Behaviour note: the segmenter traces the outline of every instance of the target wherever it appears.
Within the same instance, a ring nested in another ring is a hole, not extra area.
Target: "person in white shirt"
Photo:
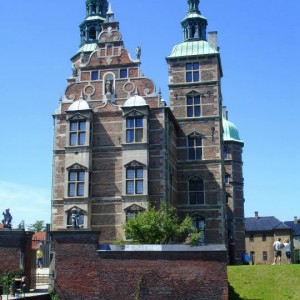
[[[286,257],[287,257],[288,264],[291,264],[291,248],[290,241],[289,239],[285,239],[283,243],[285,248]]]
[[[282,242],[281,243],[281,238],[277,238],[279,239],[273,244],[274,250],[274,260],[273,264],[274,266],[277,262],[278,259],[278,263],[279,265],[281,264],[281,260],[282,252],[281,250],[284,246]]]

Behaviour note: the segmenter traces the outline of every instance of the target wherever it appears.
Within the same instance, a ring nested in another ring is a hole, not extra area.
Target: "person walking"
[[[285,248],[286,257],[289,265],[290,263],[291,265],[291,246],[290,241],[289,239],[285,239],[283,243],[283,244]]]
[[[36,260],[37,268],[41,268],[42,270],[43,266],[43,259],[44,257],[43,252],[41,248],[39,248],[36,253]]]
[[[284,246],[282,242],[281,243],[281,238],[277,238],[279,239],[273,244],[274,250],[274,261],[272,265],[275,265],[277,262],[278,259],[278,263],[280,266],[281,262],[282,251],[281,251]]]

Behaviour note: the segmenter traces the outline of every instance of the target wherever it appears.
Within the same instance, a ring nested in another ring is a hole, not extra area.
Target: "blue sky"
[[[292,220],[294,216],[300,217],[298,206],[300,196],[299,153],[300,103],[299,78],[300,56],[300,36],[298,32],[300,25],[300,0],[274,0],[270,1],[252,0],[201,0],[200,10],[208,20],[208,31],[217,31],[224,75],[222,82],[223,103],[229,109],[229,118],[239,128],[240,136],[244,142],[245,217],[253,216],[256,210],[262,216],[275,216],[283,221]],[[66,80],[71,74],[70,58],[78,51],[80,38],[79,27],[85,16],[85,0],[53,0],[49,1],[33,0],[17,0],[13,1],[0,1],[0,46],[1,68],[0,77],[2,113],[1,132],[0,213],[10,207],[15,228],[23,218],[28,225],[38,220],[50,221],[51,178],[53,125],[52,116],[66,87]],[[128,0],[124,1],[112,0],[112,7],[116,18],[120,23],[120,28],[126,47],[133,56],[136,45],[142,46],[142,68],[145,75],[153,80],[162,89],[163,97],[168,103],[168,77],[165,57],[169,55],[174,45],[181,42],[183,38],[180,22],[187,12],[187,0]]]

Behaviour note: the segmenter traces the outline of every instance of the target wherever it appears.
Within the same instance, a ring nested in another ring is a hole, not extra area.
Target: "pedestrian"
[[[284,246],[282,242],[281,243],[281,238],[277,238],[279,239],[273,244],[274,250],[274,260],[273,264],[274,266],[277,262],[278,259],[278,263],[280,266],[281,262],[282,251],[281,251]]]
[[[289,265],[290,263],[291,265],[291,246],[290,241],[289,239],[285,239],[283,243],[285,248],[286,257]]]
[[[244,252],[242,256],[242,260],[244,265],[249,265],[250,263],[250,257],[248,253],[246,252]]]
[[[43,266],[43,259],[44,257],[43,252],[41,248],[39,248],[36,253],[36,260],[37,268],[41,268],[42,270]]]

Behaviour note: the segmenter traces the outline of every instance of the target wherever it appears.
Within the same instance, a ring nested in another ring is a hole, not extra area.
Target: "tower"
[[[178,156],[177,179],[177,193],[176,206],[179,211],[190,214],[199,230],[205,226],[205,240],[208,243],[218,242],[227,244],[232,264],[239,258],[244,250],[244,209],[242,166],[242,151],[243,143],[239,138],[236,127],[223,116],[222,105],[221,79],[223,75],[219,48],[217,44],[217,32],[209,32],[207,37],[206,29],[208,24],[206,19],[199,10],[199,0],[188,0],[188,11],[181,23],[183,30],[183,41],[173,47],[171,54],[166,58],[169,68],[170,108],[176,119],[182,131],[182,136],[178,137],[177,152]],[[230,136],[235,132],[234,137]]]
[[[212,43],[211,40],[216,41],[216,33],[209,34],[210,42],[206,40],[207,19],[201,15],[199,8],[199,0],[188,0],[189,8],[186,16],[181,22],[183,29],[183,42],[175,45],[171,53],[166,59],[169,66],[170,109],[177,120],[182,131],[182,135],[178,139],[177,151],[178,155],[177,196],[176,206],[180,211],[191,214],[196,225],[201,227],[205,226],[205,240],[209,243],[227,243],[226,225],[226,196],[224,188],[223,134],[222,123],[222,105],[221,84],[222,70],[220,56],[216,43]]]

